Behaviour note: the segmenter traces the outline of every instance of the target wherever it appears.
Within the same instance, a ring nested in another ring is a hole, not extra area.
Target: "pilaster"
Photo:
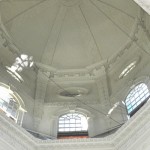
[[[43,108],[44,102],[46,91],[49,78],[50,73],[49,75],[49,73],[46,74],[42,72],[40,70],[38,71],[37,80],[35,95],[35,99],[34,110],[34,126],[35,130],[37,130],[39,126],[40,122],[41,118],[42,120]]]

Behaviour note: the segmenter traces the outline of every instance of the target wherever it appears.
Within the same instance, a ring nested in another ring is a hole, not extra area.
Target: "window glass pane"
[[[131,105],[129,105],[128,104],[127,109],[129,109],[133,106]]]
[[[14,96],[11,92],[12,92],[11,90],[4,87],[0,86],[0,109],[6,113],[7,115],[8,116],[9,116],[16,120],[17,119],[17,115],[19,107],[19,104],[15,101]]]
[[[59,124],[59,127],[64,127],[64,124]]]
[[[69,120],[65,120],[65,123],[69,123],[70,121]]]
[[[59,131],[62,132],[62,131],[65,132],[70,132],[74,131],[72,132],[79,131],[83,131],[81,130],[87,131],[88,126],[86,117],[84,115],[76,113],[69,113],[65,115],[64,115],[59,118]]]
[[[147,99],[150,95],[149,91],[147,87],[144,83],[142,83],[138,85],[131,90],[126,99],[126,101],[125,101],[128,113],[132,112],[138,105],[140,105],[141,102]]]
[[[77,128],[78,131],[82,131],[82,128]]]
[[[76,124],[76,127],[81,127],[81,124]]]
[[[69,124],[65,124],[65,127],[69,127]]]
[[[60,120],[59,123],[63,123],[65,122]]]
[[[65,131],[69,131],[69,128],[65,128]]]
[[[70,131],[76,131],[75,128],[70,128]]]
[[[75,119],[70,119],[70,123],[75,123]]]
[[[76,120],[76,123],[80,123],[82,121],[80,120]]]
[[[140,101],[136,103],[138,104],[136,105],[138,105],[142,102]]]
[[[64,129],[59,128],[59,131],[64,131]]]
[[[128,109],[128,113],[130,113],[132,111],[132,107],[131,109]]]
[[[147,99],[148,96],[149,98],[150,93],[148,93],[145,95]]]

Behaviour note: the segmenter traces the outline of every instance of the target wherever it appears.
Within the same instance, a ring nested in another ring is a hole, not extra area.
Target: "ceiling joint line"
[[[57,45],[60,38],[61,33],[63,25],[64,25],[64,21],[66,17],[67,11],[66,11],[61,24],[60,31],[59,31],[57,39],[54,50],[50,64],[51,66],[52,64],[56,50]]]
[[[18,17],[22,15],[32,9],[38,6],[44,2],[48,0],[43,0],[39,2],[34,5],[31,6],[18,14],[5,22],[4,21],[4,25],[6,25],[10,22],[14,20]]]
[[[79,4],[79,8],[85,21],[88,28],[91,34],[95,44],[98,52],[101,59],[103,59],[102,55],[101,55],[99,47],[93,33],[87,20],[82,10],[80,5]]]
[[[150,56],[150,53],[146,51],[143,47],[140,47],[142,46],[138,44],[140,43],[136,43],[138,42],[134,40],[133,37],[132,37],[125,31],[114,21],[102,10],[93,2],[91,1],[93,0],[88,0],[90,1],[92,5],[94,5],[97,9],[98,10],[107,18],[121,31],[123,33],[132,41],[136,44],[136,46],[142,50],[147,54]]]
[[[90,0],[88,0],[92,3],[91,4],[95,6],[99,12],[100,12],[114,24],[115,26],[127,36],[131,38],[126,31],[125,31],[114,21],[101,9],[93,2]]]
[[[99,2],[104,4],[105,5],[115,9],[119,11],[124,14],[133,19],[135,19],[135,17],[124,11],[112,5],[101,0],[96,0]]]
[[[58,16],[61,6],[60,6],[57,12],[54,20],[52,26],[50,30],[50,32],[46,41],[44,48],[44,52],[43,55],[45,52],[45,50],[49,40],[52,30],[54,27],[54,25]],[[42,62],[42,58],[41,57],[41,62]],[[40,56],[42,57],[44,56]]]

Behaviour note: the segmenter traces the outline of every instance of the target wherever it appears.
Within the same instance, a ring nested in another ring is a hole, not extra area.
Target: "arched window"
[[[59,120],[58,133],[58,137],[63,137],[67,136],[65,137],[74,136],[87,136],[88,134],[88,127],[87,118],[83,115],[79,113],[75,112],[74,113],[70,113],[60,116]]]
[[[125,101],[125,102],[127,109],[128,114],[131,116],[146,102],[150,96],[150,93],[146,84],[142,83],[139,84],[132,89],[129,93]]]
[[[11,90],[10,91],[10,87],[0,83],[0,111],[4,113],[7,116],[13,120],[17,123],[21,125],[22,120],[23,116],[23,114],[25,111],[21,106],[17,97],[19,97],[19,95]]]

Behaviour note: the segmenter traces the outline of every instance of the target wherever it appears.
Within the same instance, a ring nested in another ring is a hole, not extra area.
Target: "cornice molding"
[[[58,106],[63,107],[61,106],[66,107],[68,108],[70,106],[81,106],[82,105],[81,102],[76,102],[78,101],[72,102],[63,102],[65,101],[61,102],[60,101],[58,102],[49,102],[44,104],[45,106],[56,107],[60,107]],[[88,105],[100,105],[100,103],[95,101],[91,102],[89,101],[85,103]],[[85,106],[84,103],[83,105]]]

